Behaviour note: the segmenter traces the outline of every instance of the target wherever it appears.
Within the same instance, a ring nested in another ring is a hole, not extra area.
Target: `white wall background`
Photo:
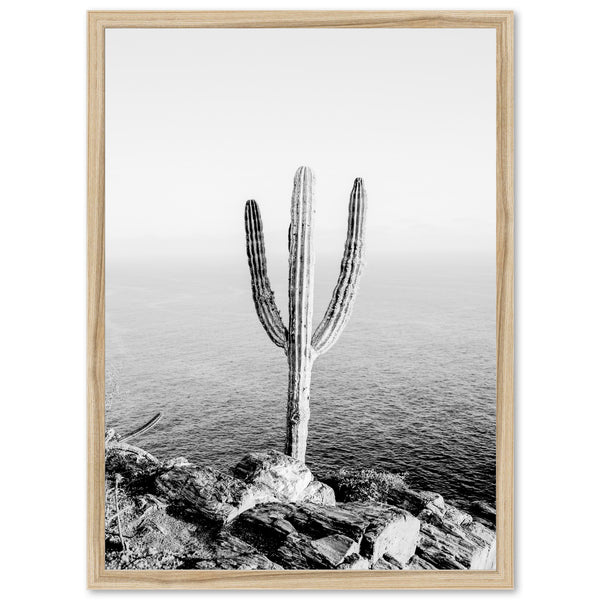
[[[0,121],[0,253],[2,282],[0,317],[2,424],[2,542],[0,546],[3,592],[8,596],[80,598],[91,593],[85,591],[85,126],[85,8],[166,8],[169,2],[144,1],[79,3],[57,0],[7,4],[2,11]],[[598,266],[599,170],[598,4],[576,0],[568,2],[523,0],[461,3],[439,0],[433,5],[413,3],[409,6],[379,0],[377,8],[507,8],[516,10],[517,101],[516,286],[516,596],[524,598],[593,597],[598,558],[597,500],[599,393],[597,379],[600,335]],[[300,2],[252,2],[220,3],[217,8],[299,8]],[[303,2],[302,8],[368,8],[368,2]],[[176,8],[216,8],[217,4],[180,2]],[[483,597],[483,592],[455,592],[453,597]],[[327,597],[326,591],[311,597]]]

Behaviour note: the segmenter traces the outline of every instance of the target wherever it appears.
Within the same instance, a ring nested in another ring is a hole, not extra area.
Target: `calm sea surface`
[[[336,345],[316,362],[313,371],[307,464],[318,474],[331,467],[372,467],[409,473],[409,482],[416,487],[438,491],[450,500],[483,500],[495,504],[495,297],[494,262],[424,261],[407,265],[370,257],[350,322]],[[242,259],[217,265],[185,263],[109,263],[107,267],[106,350],[107,425],[124,434],[160,411],[164,413],[161,424],[135,441],[161,459],[183,456],[199,463],[225,467],[232,465],[246,452],[268,448],[283,449],[286,407],[287,365],[283,352],[271,343],[254,313],[246,264]],[[337,277],[338,260],[317,264],[314,327],[322,316]],[[282,313],[287,314],[287,288],[285,264],[274,267],[271,277]]]

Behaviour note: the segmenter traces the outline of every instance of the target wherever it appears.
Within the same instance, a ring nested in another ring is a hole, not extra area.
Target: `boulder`
[[[231,525],[231,532],[246,542],[255,546],[268,554],[281,546],[289,535],[296,533],[295,527],[287,520],[294,510],[296,506],[277,503],[271,503],[254,507],[237,517]]]
[[[271,450],[266,452],[257,452],[246,455],[232,470],[234,476],[247,483],[263,484],[272,489],[279,499],[285,502],[297,502],[313,478],[312,474],[303,462],[279,452]]]
[[[244,512],[231,524],[231,532],[267,555],[269,559],[288,568],[363,568],[364,564],[372,564],[385,554],[400,565],[405,564],[414,553],[419,534],[419,521],[406,511],[383,504],[359,503],[348,503],[334,507],[308,504],[265,504]],[[355,554],[367,560],[361,561],[357,567],[350,567],[349,557]]]
[[[308,485],[301,494],[297,501],[297,502],[302,503],[306,502],[329,506],[335,506],[336,502],[334,490],[326,484],[319,481],[313,480]]]
[[[316,537],[298,529],[293,525],[295,512],[300,509],[299,505],[270,504],[256,507],[239,516],[231,526],[231,533],[257,548],[273,561],[287,569],[329,569],[334,568],[343,561],[348,555],[358,551],[358,543],[342,534]]]
[[[227,523],[243,512],[260,503],[276,501],[277,499],[270,488],[259,483],[248,485],[238,479],[210,467],[198,467],[187,464],[165,469],[155,480],[156,493],[167,501],[173,510],[191,519],[201,518],[220,524]]]
[[[368,523],[363,535],[361,543],[361,554],[374,563],[387,553],[401,564],[405,564],[414,554],[419,537],[420,521],[407,511],[383,504],[363,503],[345,503],[344,508],[362,516]]]
[[[496,546],[496,537],[494,532],[481,524],[476,522],[463,526],[458,526],[445,522],[439,526],[428,523],[421,523],[421,536],[416,551],[417,555],[433,565],[436,569],[487,570],[495,570]]]

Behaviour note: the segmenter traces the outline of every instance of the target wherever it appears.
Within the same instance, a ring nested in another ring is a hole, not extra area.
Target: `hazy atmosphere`
[[[493,260],[495,248],[495,39],[494,30],[106,30],[106,259],[179,256],[216,260],[239,255],[243,242],[243,203],[250,197],[260,202],[270,258],[286,250],[292,176],[299,165],[308,165],[316,172],[316,246],[319,258],[331,254],[341,256],[346,224],[345,213],[353,178],[363,176],[369,197],[368,254],[408,258],[430,254],[457,255]]]

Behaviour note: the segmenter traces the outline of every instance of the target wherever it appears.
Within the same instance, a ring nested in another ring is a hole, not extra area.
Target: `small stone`
[[[459,526],[463,526],[470,525],[473,521],[473,517],[469,514],[451,505],[446,505],[446,510],[444,514],[443,521],[451,523]]]
[[[381,557],[372,565],[371,570],[399,570],[401,569],[384,559],[386,558]]]
[[[171,459],[164,464],[164,468],[169,469],[180,467],[188,467],[192,466],[190,462],[184,457],[176,457],[178,458]]]
[[[353,554],[348,556],[345,561],[336,567],[337,569],[342,570],[369,570],[369,560],[363,557],[358,554]]]

